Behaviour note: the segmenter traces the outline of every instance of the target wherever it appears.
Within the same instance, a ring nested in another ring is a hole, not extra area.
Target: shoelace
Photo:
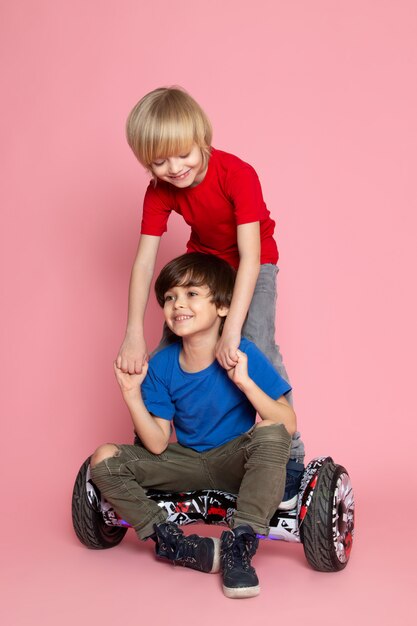
[[[226,546],[223,546],[223,560],[227,562],[229,566],[232,566],[235,560],[242,563],[243,567],[247,570],[251,567],[250,560],[254,555],[258,544],[258,540],[250,535],[245,534],[240,536],[236,541],[230,532],[227,536],[227,542]]]
[[[167,528],[167,532],[170,537],[165,538],[163,544],[163,548],[171,553],[176,559],[176,560],[196,563],[195,551],[198,547],[198,543],[197,539],[201,539],[196,535],[185,536],[180,529],[174,526]]]
[[[175,554],[176,548],[178,544],[178,540],[180,540],[183,535],[180,529],[174,526],[169,526],[165,529],[168,536],[164,536],[159,539],[162,539],[161,548],[169,552],[173,555]]]
[[[182,536],[178,544],[178,550],[177,559],[189,562],[196,562],[195,550],[198,548],[198,542],[195,535],[191,535],[187,537]]]

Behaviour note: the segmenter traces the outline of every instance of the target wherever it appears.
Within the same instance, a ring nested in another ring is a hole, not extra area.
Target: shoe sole
[[[218,573],[220,570],[221,563],[220,562],[220,540],[217,538],[211,538],[213,542],[214,546],[214,550],[213,559],[212,570],[211,568],[210,573]]]
[[[223,592],[225,596],[231,599],[248,598],[257,596],[260,592],[260,587],[259,585],[251,587],[235,588],[228,588],[223,585]]]
[[[286,501],[281,502],[279,506],[278,505],[278,510],[287,511],[292,509],[296,506],[298,498],[298,495],[295,495],[294,497]]]

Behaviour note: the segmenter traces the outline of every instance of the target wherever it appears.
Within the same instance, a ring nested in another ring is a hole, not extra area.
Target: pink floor
[[[410,529],[415,525],[415,516],[407,517],[404,509],[388,521],[383,489],[368,489],[365,484],[356,491],[357,514],[355,539],[351,559],[346,569],[340,573],[326,574],[313,571],[305,559],[302,546],[275,541],[262,541],[255,562],[261,583],[261,596],[246,600],[228,600],[222,594],[220,576],[207,575],[155,561],[151,543],[139,543],[130,529],[120,546],[106,551],[90,551],[79,543],[72,530],[70,514],[70,484],[67,492],[63,494],[58,513],[52,511],[35,514],[28,524],[10,528],[10,537],[2,548],[2,624],[6,626],[38,626],[81,624],[146,624],[150,623],[179,625],[189,621],[201,625],[217,623],[226,624],[236,619],[242,624],[259,624],[261,619],[272,620],[272,624],[294,621],[311,625],[377,624],[381,626],[397,624],[404,626],[416,623],[415,595],[416,583],[415,571],[416,549]],[[200,525],[192,527],[202,533],[219,535],[221,529]]]

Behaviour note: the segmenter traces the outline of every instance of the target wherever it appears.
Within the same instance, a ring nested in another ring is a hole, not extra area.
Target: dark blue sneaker
[[[304,470],[304,465],[295,461],[295,460],[290,459],[287,464],[286,469],[286,484],[283,499],[277,509],[287,511],[293,509],[297,504],[298,494],[302,477]]]
[[[221,563],[223,582],[223,591],[226,597],[231,598],[247,598],[257,596],[260,591],[259,581],[255,570],[251,564],[251,559],[255,555],[259,542],[259,540],[251,526],[247,525],[240,525],[231,530],[223,532],[221,536]]]
[[[177,524],[166,522],[154,526],[155,535],[152,537],[156,542],[155,548],[157,557],[166,558],[175,564],[191,568],[202,572],[211,573],[217,573],[220,569],[220,544],[219,539],[201,537],[195,534],[186,536]]]

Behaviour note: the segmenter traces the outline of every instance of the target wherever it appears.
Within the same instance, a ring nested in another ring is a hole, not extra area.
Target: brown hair
[[[195,252],[185,254],[174,259],[164,266],[155,282],[155,293],[159,306],[164,307],[164,297],[167,291],[175,286],[200,286],[205,285],[209,288],[212,299],[217,308],[224,306],[229,308],[232,298],[236,272],[226,261],[214,255]],[[223,317],[220,332],[221,332],[224,321]]]

